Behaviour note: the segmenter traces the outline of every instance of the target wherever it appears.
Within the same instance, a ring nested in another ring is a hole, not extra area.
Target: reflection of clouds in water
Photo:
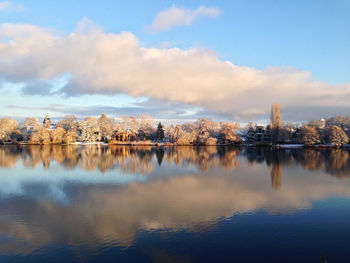
[[[4,169],[0,170],[0,195],[28,195],[27,183],[38,182],[43,182],[50,185],[54,191],[39,196],[60,200],[68,200],[59,190],[64,182],[70,181],[93,184],[103,184],[107,183],[116,184],[124,184],[135,180],[140,181],[145,181],[150,179],[145,175],[154,175],[159,173],[155,168],[161,165],[167,169],[167,173],[181,174],[198,169],[203,171],[222,165],[229,169],[233,169],[238,166],[237,157],[239,150],[224,151],[220,156],[216,147],[200,148],[193,147],[161,148],[146,146],[131,147],[127,146],[107,146],[97,145],[75,146],[47,145],[43,146],[6,146],[0,147],[0,156],[2,156],[0,167],[8,168],[10,172]],[[174,168],[180,166],[181,169]]]
[[[114,146],[109,147],[108,146],[18,146],[0,147],[0,190],[2,195],[0,201],[0,235],[8,238],[6,242],[0,242],[1,253],[31,253],[36,249],[55,243],[64,243],[74,246],[84,244],[93,250],[104,244],[116,244],[128,246],[134,242],[136,231],[164,229],[172,230],[187,229],[191,231],[200,231],[214,225],[218,219],[240,213],[252,212],[262,209],[267,211],[282,213],[311,208],[312,202],[334,196],[350,197],[350,182],[348,178],[339,179],[335,177],[323,175],[326,173],[340,177],[350,176],[349,153],[345,150],[312,150],[272,151],[268,149],[242,149],[219,147],[179,147],[169,148]]]
[[[126,246],[131,245],[138,230],[147,230],[164,229],[175,231],[182,229],[193,231],[212,226],[218,219],[240,213],[252,212],[262,209],[273,212],[283,213],[310,208],[312,202],[336,195],[350,197],[350,181],[322,175],[308,173],[298,168],[288,168],[283,170],[284,186],[278,191],[274,191],[271,187],[269,177],[270,172],[268,167],[256,163],[252,168],[243,163],[233,174],[225,169],[217,168],[199,175],[187,175],[155,179],[144,183],[134,182],[121,187],[111,186],[75,186],[65,185],[64,192],[72,201],[68,204],[64,204],[47,199],[19,199],[15,197],[7,199],[3,199],[0,203],[0,229],[1,235],[10,237],[9,241],[0,244],[2,253],[30,253],[34,250],[53,243],[66,243],[73,246],[84,244],[91,249],[97,249],[100,245],[115,244]]]

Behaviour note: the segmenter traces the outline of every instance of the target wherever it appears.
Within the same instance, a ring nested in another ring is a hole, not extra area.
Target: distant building
[[[46,115],[43,121],[43,125],[46,129],[51,130],[55,130],[57,125],[52,123],[48,115]]]
[[[320,118],[320,127],[318,128],[325,129],[326,127],[326,119],[322,118],[321,120]]]

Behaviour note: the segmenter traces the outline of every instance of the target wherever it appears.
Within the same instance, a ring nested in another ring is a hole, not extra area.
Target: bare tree
[[[282,125],[282,121],[281,108],[279,103],[275,102],[276,103],[273,103],[271,107],[270,124],[273,133],[272,135],[272,139],[273,143],[276,143],[278,141],[278,137],[279,129],[280,129]]]
[[[281,112],[281,108],[279,103],[275,102],[276,103],[273,103],[271,107],[270,124],[271,128],[277,128],[282,126],[282,119]]]

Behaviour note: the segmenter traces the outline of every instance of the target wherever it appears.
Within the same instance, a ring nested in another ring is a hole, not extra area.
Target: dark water
[[[350,152],[343,150],[282,150],[205,147],[154,148],[150,147],[112,147],[91,145],[87,146],[0,146],[0,262],[257,262],[321,262],[322,254],[330,262],[350,262]]]

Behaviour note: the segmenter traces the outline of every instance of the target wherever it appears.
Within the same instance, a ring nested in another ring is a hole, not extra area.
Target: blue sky
[[[57,35],[68,34],[76,30],[78,21],[87,19],[101,27],[104,33],[118,34],[122,32],[129,32],[136,37],[140,48],[152,48],[163,49],[178,48],[183,51],[191,48],[207,50],[212,53],[221,61],[228,61],[237,66],[259,70],[274,67],[305,71],[311,74],[309,82],[321,82],[336,90],[336,96],[347,97],[350,78],[350,2],[345,0],[327,1],[185,1],[62,1],[15,1],[7,2],[7,6],[1,9],[1,3],[6,3],[0,1],[0,23],[27,24],[49,29]],[[78,108],[87,107],[145,107],[136,104],[149,100],[168,101],[165,97],[149,96],[145,93],[141,97],[138,92],[129,94],[123,89],[111,94],[96,94],[90,90],[73,98],[59,93],[49,95],[44,93],[32,95],[30,91],[23,93],[20,88],[23,82],[17,83],[6,78],[1,83],[8,96],[0,98],[2,116],[24,117],[28,114],[45,115],[43,108],[50,108],[51,104],[74,106]],[[200,6],[219,9],[219,15],[200,15],[187,25],[174,26],[167,30],[152,32],[148,29],[159,13],[173,7],[189,11],[196,11]],[[188,118],[195,118],[202,114],[208,114],[214,118],[245,119],[249,115],[238,114],[232,109],[225,107],[218,109],[205,101],[178,100],[171,98],[169,102],[182,104],[184,111],[154,116],[158,118],[181,118],[189,112],[195,113]],[[349,109],[342,104],[330,103],[328,112],[350,113]],[[295,113],[296,103],[288,105],[282,105],[290,119],[301,115]],[[266,105],[266,112],[257,107],[258,114],[252,114],[251,119],[264,119],[270,105]],[[304,118],[316,117],[322,104],[312,105],[313,114]],[[65,112],[53,110],[48,112],[57,117],[63,116]],[[338,90],[345,90],[344,96],[339,95]],[[27,111],[20,107],[26,105]],[[250,96],[254,96],[254,92],[249,92]],[[25,81],[33,80],[34,76]],[[145,111],[152,107],[148,105]],[[112,115],[118,116],[118,112]]]

